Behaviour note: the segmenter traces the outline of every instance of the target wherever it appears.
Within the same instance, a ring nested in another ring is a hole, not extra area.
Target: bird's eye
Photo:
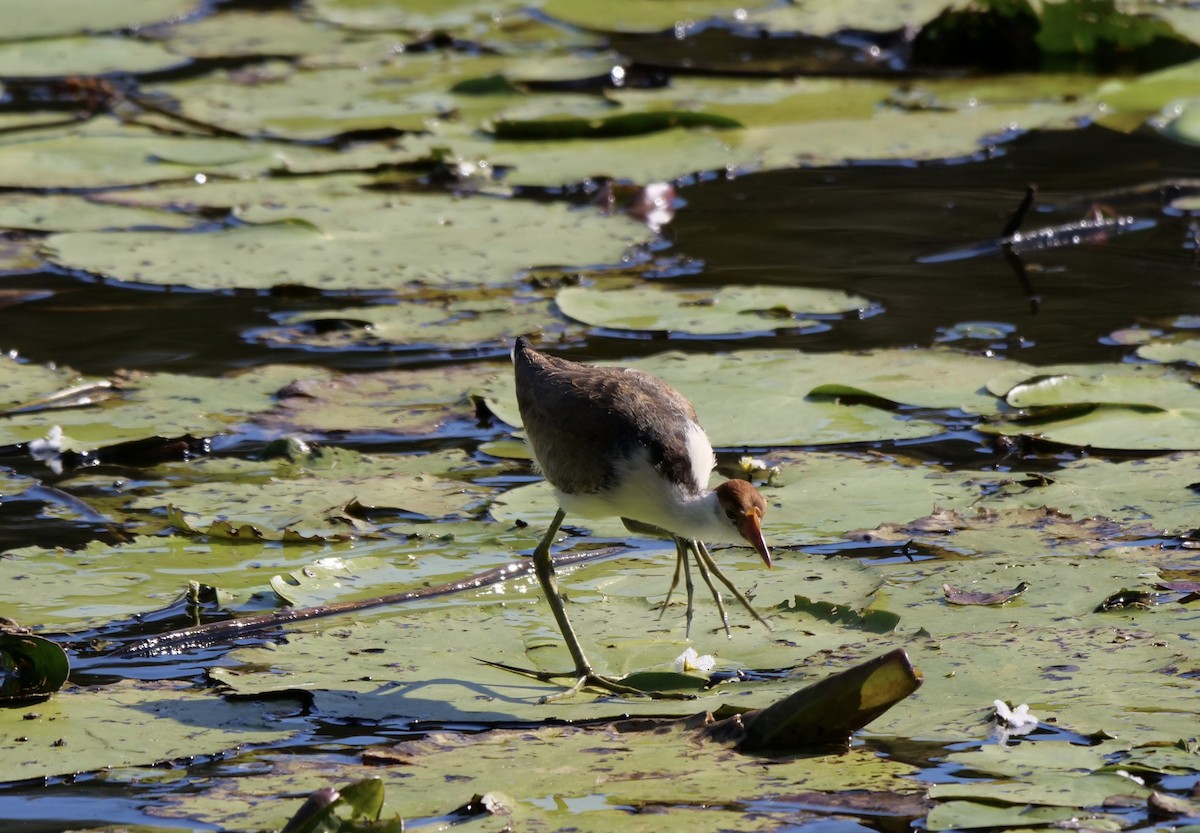
[[[737,511],[731,508],[727,508],[725,511],[725,516],[731,521],[735,521],[737,518]]]

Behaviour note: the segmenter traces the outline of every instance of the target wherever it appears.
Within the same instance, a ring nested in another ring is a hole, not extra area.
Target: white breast
[[[567,514],[585,518],[623,517],[654,525],[683,537],[729,543],[739,541],[735,529],[721,518],[715,496],[708,488],[708,482],[715,466],[715,458],[710,442],[701,428],[693,423],[689,427],[686,440],[692,465],[692,482],[684,484],[670,483],[654,469],[645,453],[634,455],[618,470],[617,485],[609,489],[583,494],[568,494],[555,490],[556,499]]]

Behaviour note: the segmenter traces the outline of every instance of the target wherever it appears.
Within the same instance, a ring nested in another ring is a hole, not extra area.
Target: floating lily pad
[[[229,751],[245,744],[279,742],[294,732],[271,719],[277,713],[293,710],[295,705],[246,702],[225,702],[187,684],[122,681],[107,686],[101,698],[94,688],[69,686],[35,709],[0,709],[0,781],[15,781],[132,766],[143,766]],[[145,731],[149,721],[156,731]]]
[[[1040,368],[1014,367],[988,380],[988,388],[1013,406],[1028,410],[1022,417],[980,425],[981,430],[1004,434],[1026,434],[1069,445],[1136,450],[1167,450],[1200,448],[1200,390],[1187,374],[1166,366],[1144,364],[1126,365],[1065,365]]]
[[[122,280],[210,289],[265,288],[283,284],[298,284],[321,289],[388,289],[407,282],[440,285],[512,282],[520,270],[541,266],[582,266],[619,263],[630,246],[650,241],[653,233],[628,218],[523,201],[481,198],[459,199],[437,195],[417,195],[400,198],[372,196],[331,200],[319,208],[305,205],[247,208],[242,215],[252,224],[219,232],[182,235],[156,232],[70,233],[50,236],[45,244],[48,255],[56,263]]]
[[[80,126],[49,128],[33,132],[19,131],[0,137],[0,163],[9,187],[74,189],[155,182],[191,180],[198,176],[248,176],[335,156],[329,149],[271,146],[246,140],[203,138],[166,135],[99,117]],[[352,155],[337,155],[342,169],[353,169]]]
[[[560,309],[568,316],[591,326],[622,330],[669,331],[707,335],[769,331],[805,326],[814,320],[803,316],[844,314],[866,309],[870,304],[867,299],[839,291],[789,287],[746,286],[678,291],[656,286],[647,286],[616,290],[601,290],[577,287],[560,290],[555,299]]]
[[[1136,353],[1141,358],[1156,362],[1169,363],[1186,363],[1193,366],[1200,366],[1200,338],[1175,337],[1164,339],[1152,339],[1145,343],[1138,346]]]
[[[11,0],[5,4],[6,23],[0,36],[7,41],[87,33],[105,33],[129,27],[142,27],[181,17],[196,10],[200,4],[195,0],[113,0],[100,4],[84,0]]]
[[[484,796],[482,804],[501,809],[498,815],[478,817],[471,823],[487,831],[513,826],[599,833],[618,829],[642,832],[716,829],[746,833],[759,833],[795,823],[796,806],[777,800],[782,795],[829,796],[831,801],[877,789],[881,795],[913,797],[912,765],[859,746],[842,754],[803,756],[774,760],[765,768],[760,757],[732,754],[720,744],[700,741],[683,726],[651,724],[641,732],[632,723],[617,723],[600,727],[550,726],[467,734],[438,732],[383,748],[371,748],[367,753],[386,786],[389,809],[402,809],[408,820],[445,815],[446,773],[454,773],[453,783],[466,794]],[[309,762],[294,754],[272,757],[270,772],[244,772],[229,777],[219,774],[206,782],[203,794],[206,820],[217,826],[262,829],[280,826],[282,802],[256,800],[259,795],[300,795],[317,784],[340,783],[362,777],[362,763],[332,756]],[[179,807],[159,802],[150,812],[173,816],[186,814],[191,803],[182,796]],[[625,809],[643,802],[655,808],[651,826]],[[597,800],[594,773],[605,772],[605,800]],[[681,796],[706,796],[704,806],[679,801]],[[555,800],[544,799],[546,785],[553,784]],[[751,814],[742,809],[749,800],[759,808]]]
[[[773,4],[750,10],[747,19],[775,33],[805,33],[817,35],[832,35],[844,30],[857,28],[862,25],[864,8],[835,3],[812,3],[781,6]],[[871,26],[874,31],[893,31],[909,26],[919,26],[933,19],[947,7],[943,0],[921,0],[900,5],[888,3],[873,4],[870,9]]]
[[[248,9],[244,10],[225,10],[219,14],[175,24],[155,32],[155,36],[171,51],[194,58],[210,57],[227,59],[236,56],[257,56],[306,55],[331,48],[341,42],[344,36],[338,29],[280,9]]]
[[[337,539],[375,531],[375,526],[366,519],[367,514],[386,513],[396,516],[410,514],[432,519],[463,513],[473,506],[479,505],[491,490],[440,476],[450,464],[440,455],[401,457],[384,456],[365,458],[346,450],[333,449],[314,455],[311,460],[283,477],[283,473],[265,482],[222,482],[217,480],[171,489],[169,504],[184,514],[190,528],[202,528],[220,520],[237,528],[245,524],[260,531],[264,539],[278,539],[285,531],[310,539],[314,537]],[[132,509],[149,509],[162,507],[161,499],[156,496],[134,500]],[[452,456],[462,462],[460,453]]]
[[[357,131],[378,130],[400,132],[454,129],[461,119],[481,127],[485,120],[502,117],[510,107],[520,106],[527,117],[612,115],[612,105],[582,94],[528,96],[514,88],[508,95],[482,96],[454,92],[460,83],[506,71],[518,71],[511,56],[436,51],[406,54],[396,53],[394,39],[380,43],[376,60],[336,60],[332,54],[318,66],[262,66],[256,79],[242,69],[151,87],[149,91],[171,96],[184,116],[246,136],[267,135],[299,139],[320,139]]]
[[[42,231],[76,231],[144,227],[174,228],[179,229],[190,227],[196,223],[192,218],[176,213],[151,209],[98,203],[84,197],[69,195],[30,194],[18,192],[0,193],[0,228]]]
[[[26,77],[96,75],[117,72],[143,73],[165,71],[182,65],[186,60],[156,44],[119,37],[94,37],[86,37],[0,42],[0,77]]]
[[[59,689],[69,679],[70,665],[66,653],[58,644],[50,640],[24,632],[20,629],[5,628],[0,630],[0,670],[4,679],[0,685],[0,702],[7,706],[13,706],[47,697]]]
[[[485,0],[419,0],[398,6],[386,0],[312,0],[313,11],[321,18],[341,25],[368,30],[381,29],[420,31],[438,27],[460,26],[506,11],[515,11],[521,7],[521,3],[499,4]]]
[[[1104,104],[1104,109],[1098,114],[1100,123],[1111,128],[1132,130],[1171,106],[1195,97],[1197,79],[1200,78],[1200,61],[1191,61],[1154,72],[1143,74],[1130,79],[1114,79],[1100,86],[1093,97]]]
[[[516,299],[432,297],[419,303],[405,298],[387,305],[297,313],[280,317],[280,328],[255,332],[255,338],[274,346],[306,345],[321,348],[348,348],[411,347],[426,345],[478,350],[487,346],[508,349],[516,336],[532,333],[581,336],[581,328],[558,322],[550,311],[550,302],[539,299],[514,300]]]
[[[1003,366],[989,360],[946,351],[880,351],[858,354],[809,354],[781,351],[739,351],[722,355],[688,355],[668,353],[622,364],[652,373],[670,382],[690,399],[715,446],[725,448],[813,444],[934,435],[943,430],[932,423],[903,416],[884,408],[837,402],[837,395],[874,390],[879,398],[932,407],[986,413],[996,408],[995,400],[981,390],[986,369]],[[509,372],[501,374],[473,391],[485,398],[494,412],[511,425],[520,424]],[[829,396],[808,395],[828,384]]]
[[[732,19],[739,10],[759,8],[770,4],[761,2],[740,5],[723,0],[669,0],[662,2],[655,0],[618,0],[609,5],[602,7],[578,0],[547,0],[541,7],[545,13],[577,26],[611,31],[630,32],[659,32],[669,30],[678,25],[693,25],[711,19]]]
[[[1093,106],[1076,101],[967,107],[960,110],[899,113],[880,106],[888,91],[880,89],[874,98],[877,106],[861,117],[849,117],[839,110],[829,118],[818,121],[811,112],[799,122],[780,121],[769,112],[757,114],[760,121],[738,112],[739,120],[748,126],[740,130],[705,131],[671,130],[633,137],[591,140],[586,153],[581,153],[576,142],[489,142],[469,134],[443,132],[437,135],[409,138],[404,144],[410,151],[429,153],[435,148],[448,149],[452,155],[467,160],[487,159],[491,165],[512,168],[505,177],[507,183],[553,187],[601,176],[641,182],[669,181],[698,172],[732,170],[748,171],[792,168],[801,165],[835,165],[858,159],[939,159],[970,156],[1002,136],[1014,136],[1026,130],[1068,127],[1089,113]]]
[[[1136,534],[1151,530],[1180,535],[1196,524],[1191,509],[1192,487],[1200,470],[1200,456],[1192,452],[1141,460],[1108,460],[1085,458],[1070,462],[1047,478],[1003,477],[993,482],[993,486],[1001,486],[982,505],[991,507],[1022,506],[1029,508],[1048,507],[1077,519],[1092,517],[1106,518]]]
[[[27,370],[24,365],[7,366],[30,392],[38,391],[23,401],[49,396],[81,382],[104,382],[104,395],[71,407],[37,408],[9,416],[0,427],[0,444],[9,444],[43,438],[56,425],[64,430],[63,447],[69,450],[85,450],[155,435],[210,435],[232,429],[248,414],[271,409],[275,392],[300,376],[321,377],[325,371],[268,365],[217,379],[170,374],[130,374],[113,381],[72,379],[68,373]],[[7,367],[0,362],[0,375]]]
[[[436,368],[406,369],[359,374],[323,375],[298,380],[281,392],[274,410],[257,418],[258,422],[280,433],[317,431],[341,434],[360,432],[384,432],[407,435],[432,434],[441,427],[443,436],[448,432],[443,424],[454,418],[468,418],[473,414],[463,392],[479,374],[470,367]]]

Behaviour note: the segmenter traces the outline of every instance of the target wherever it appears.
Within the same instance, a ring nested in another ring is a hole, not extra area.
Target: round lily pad
[[[796,287],[749,286],[680,290],[652,285],[612,290],[575,287],[563,289],[556,295],[556,303],[567,316],[592,326],[619,330],[680,332],[701,335],[759,332],[799,327],[812,323],[813,319],[803,316],[843,314],[865,309],[871,304],[866,298],[839,291]]]
[[[99,75],[119,71],[137,73],[164,71],[181,65],[187,60],[159,45],[120,37],[79,37],[70,38],[0,42],[0,77],[25,77]]]
[[[428,194],[393,198],[370,195],[331,199],[321,204],[246,208],[243,215],[250,224],[212,233],[86,232],[52,235],[45,243],[46,254],[56,263],[121,280],[212,289],[247,288],[264,289],[283,284],[298,284],[327,290],[390,289],[407,282],[441,285],[512,282],[519,271],[541,266],[582,266],[619,263],[631,245],[649,241],[654,235],[642,225],[622,216],[606,216],[561,205],[478,197],[464,199]]]

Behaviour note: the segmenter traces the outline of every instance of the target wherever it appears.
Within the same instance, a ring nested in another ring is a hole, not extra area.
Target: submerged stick
[[[132,657],[179,653],[185,650],[234,640],[289,624],[430,598],[481,588],[531,573],[534,567],[531,559],[506,564],[459,581],[367,599],[342,602],[303,608],[289,608],[267,614],[217,622],[177,630],[149,637],[117,648],[107,653],[105,657]],[[572,566],[623,552],[624,547],[608,547],[587,552],[560,554],[554,558],[555,568]]]

